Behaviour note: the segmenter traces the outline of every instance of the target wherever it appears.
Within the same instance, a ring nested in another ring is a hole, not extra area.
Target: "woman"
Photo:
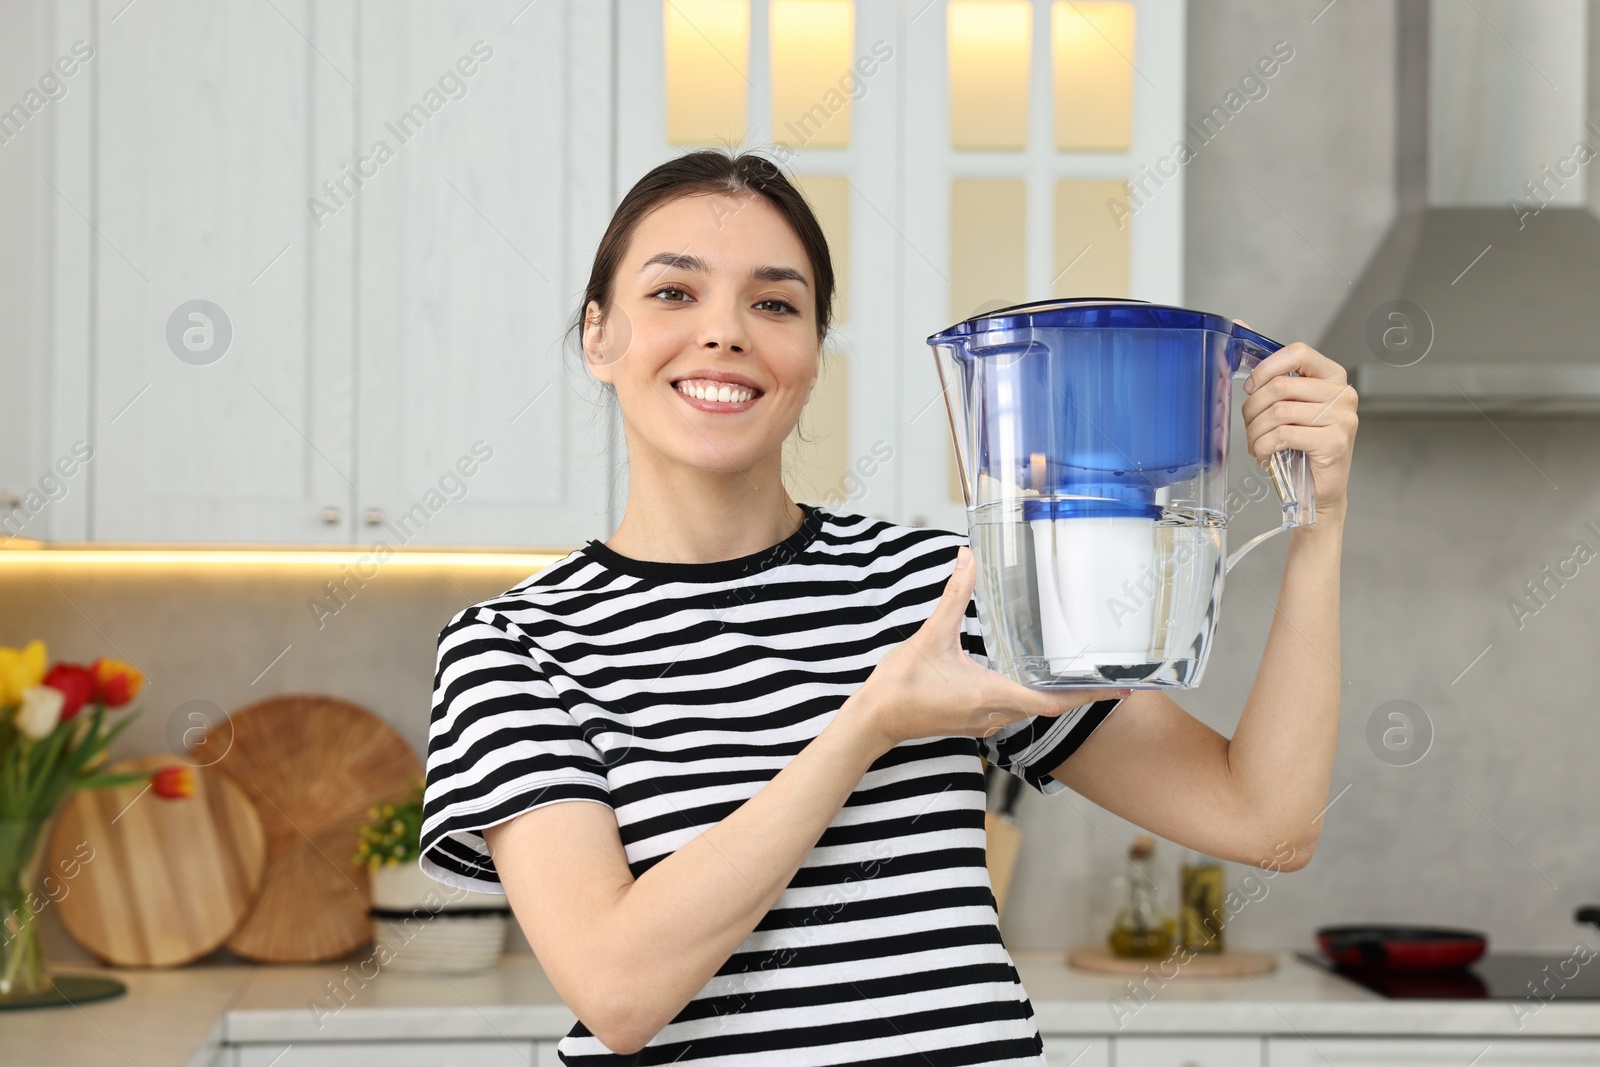
[[[616,395],[626,427],[630,474],[626,514],[608,542],[592,541],[499,596],[459,612],[440,632],[422,833],[423,870],[450,886],[505,893],[553,986],[580,1020],[558,1047],[563,1063],[1044,1063],[1032,1007],[1001,939],[984,854],[982,754],[1049,796],[1069,788],[1164,837],[1234,861],[1299,868],[1309,858],[1331,774],[1338,709],[1337,579],[1355,401],[1337,364],[1297,343],[1259,365],[1245,410],[1255,457],[1293,445],[1310,453],[1317,485],[1318,523],[1295,531],[1265,659],[1232,743],[1153,690],[1030,691],[986,667],[965,537],[793,503],[781,480],[781,451],[816,381],[834,283],[826,242],[806,202],[768,159],[697,151],[656,167],[626,195],[599,246],[579,323],[587,368]]]

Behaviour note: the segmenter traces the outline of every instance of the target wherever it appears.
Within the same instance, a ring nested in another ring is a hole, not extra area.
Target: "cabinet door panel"
[[[1104,1038],[1087,1038],[1058,1036],[1052,1037],[1043,1038],[1045,1059],[1049,1067],[1109,1067],[1111,1060],[1111,1041]]]
[[[1263,1041],[1256,1037],[1176,1036],[1145,1037],[1115,1037],[1114,1046],[1117,1067],[1263,1067]]]
[[[1465,1038],[1272,1038],[1268,1040],[1268,1063],[1273,1067],[1460,1067],[1469,1063],[1476,1067],[1587,1067],[1600,1062],[1600,1041],[1583,1039]]]
[[[348,291],[351,253],[349,227],[317,229],[307,205],[308,192],[348,148],[352,125],[350,4],[213,5],[195,0],[153,0],[111,18],[102,8],[93,63],[99,81],[94,196],[75,207],[85,221],[61,241],[87,241],[94,302],[89,349],[94,499],[87,532],[92,540],[347,541],[352,466]]]
[[[587,279],[590,260],[610,215],[609,162],[608,14],[603,4],[447,5],[409,0],[367,11],[362,28],[362,92],[358,166],[366,177],[340,217],[355,215],[360,231],[360,542],[421,545],[569,546],[606,534],[608,458],[598,391],[563,337]]]
[[[261,1044],[242,1045],[238,1049],[238,1067],[526,1067],[533,1062],[534,1046],[526,1041],[496,1040],[455,1042],[413,1041],[401,1042],[324,1042],[282,1046]]]

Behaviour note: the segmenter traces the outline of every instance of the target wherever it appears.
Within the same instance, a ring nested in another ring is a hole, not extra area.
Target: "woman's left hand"
[[[1288,448],[1301,449],[1306,455],[1314,479],[1317,510],[1344,509],[1355,434],[1357,427],[1357,396],[1342,366],[1303,342],[1292,342],[1259,362],[1242,384],[1248,394],[1241,411],[1245,422],[1249,452],[1263,466],[1274,452]]]

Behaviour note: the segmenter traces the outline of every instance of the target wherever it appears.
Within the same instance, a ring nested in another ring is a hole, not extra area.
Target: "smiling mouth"
[[[684,379],[673,383],[674,389],[681,394],[708,403],[734,406],[750,402],[764,395],[762,391],[749,387],[705,379]]]

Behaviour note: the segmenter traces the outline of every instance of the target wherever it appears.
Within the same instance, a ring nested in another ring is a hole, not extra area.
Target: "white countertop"
[[[364,978],[356,962],[307,966],[201,965],[165,970],[134,970],[63,964],[62,971],[111,973],[127,983],[129,992],[110,1001],[67,1007],[0,1012],[0,1044],[7,1067],[111,1067],[208,1067],[220,1044],[273,1044],[396,1039],[554,1041],[565,1035],[574,1020],[531,954],[513,954],[492,971],[461,976],[416,976],[390,973]],[[1388,1000],[1280,951],[1277,971],[1247,978],[1212,978],[1184,974],[1165,980],[1153,970],[1136,997],[1127,988],[1132,979],[1068,969],[1059,950],[1013,952],[1043,1035],[1218,1034],[1560,1037],[1600,1037],[1600,1001],[1520,1005],[1521,1018],[1508,1001]]]

